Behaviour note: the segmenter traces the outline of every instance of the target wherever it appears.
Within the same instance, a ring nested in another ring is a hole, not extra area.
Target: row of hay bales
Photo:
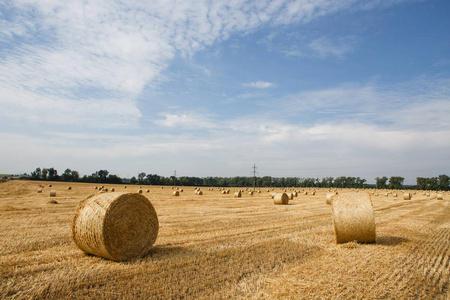
[[[88,253],[117,261],[123,261],[143,256],[148,253],[156,240],[159,228],[158,218],[155,210],[149,200],[139,193],[101,193],[81,201],[74,216],[72,224],[72,238],[80,249]],[[357,191],[343,193],[333,190],[326,195],[326,202],[331,205],[334,234],[338,244],[355,241],[362,243],[376,243],[375,221],[370,193]],[[294,193],[280,192],[282,193],[270,193],[276,205],[286,205],[294,197]],[[243,190],[239,190],[235,193],[235,197],[239,197]],[[201,191],[197,187],[196,192]],[[177,189],[174,193],[180,193]]]

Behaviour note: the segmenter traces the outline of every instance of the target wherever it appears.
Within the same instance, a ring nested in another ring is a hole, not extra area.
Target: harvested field
[[[144,194],[152,203],[157,213],[159,222],[159,234],[152,251],[143,258],[120,263],[84,254],[71,239],[71,222],[79,201],[93,193],[99,193],[94,184],[71,183],[72,190],[67,190],[67,183],[52,182],[51,190],[56,190],[57,205],[50,205],[48,182],[10,181],[0,184],[0,262],[1,268],[0,297],[6,299],[54,298],[77,299],[88,297],[98,299],[142,298],[173,299],[181,298],[196,299],[449,299],[450,261],[450,195],[445,191],[443,201],[418,192],[409,201],[377,190],[378,196],[372,196],[377,235],[377,244],[357,244],[353,242],[336,245],[330,207],[325,200],[327,189],[316,189],[316,195],[310,195],[313,190],[305,189],[286,205],[275,205],[268,191],[250,195],[243,193],[241,198],[235,198],[234,194],[238,189],[231,189],[230,194],[223,194],[217,189],[210,191],[205,188],[201,197],[193,193],[182,193],[177,197],[173,197],[171,188],[162,189],[158,186],[141,186],[151,191]],[[123,185],[104,185],[119,192],[127,192]],[[35,193],[41,184],[45,185],[42,193]],[[402,191],[392,191],[401,195]]]

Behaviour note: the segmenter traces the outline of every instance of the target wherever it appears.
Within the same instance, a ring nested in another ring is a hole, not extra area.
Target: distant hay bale
[[[127,188],[126,184],[124,187],[125,188]]]
[[[56,197],[56,190],[51,190],[50,193],[51,198],[52,197]]]
[[[68,185],[67,190],[71,190],[72,189],[70,185],[69,187]]]
[[[183,192],[183,189],[178,190],[181,192]]]
[[[284,193],[277,193],[273,196],[274,202],[274,204],[279,205],[287,205],[289,202],[289,197],[286,193],[282,192]]]
[[[411,193],[407,192],[409,193],[404,193],[403,195],[403,199],[406,200],[411,200]]]
[[[77,246],[85,252],[115,261],[124,261],[141,257],[149,252],[157,237],[159,227],[158,218],[155,210],[150,202],[145,196],[135,193],[117,193],[100,194],[91,196],[80,202],[72,222],[72,237]]]
[[[333,192],[329,192],[331,193],[327,193],[326,196],[326,204],[331,205],[332,202],[335,197],[337,197],[337,193]]]
[[[242,196],[240,189],[239,191],[234,193],[234,197],[239,198]]]
[[[52,184],[48,184],[48,187],[52,187]]]
[[[37,192],[38,193],[42,193],[42,189],[38,189]]]
[[[289,198],[289,200],[293,200],[294,198],[294,194],[293,193],[289,193],[287,194]]]
[[[178,191],[174,191],[173,194],[172,192],[173,196],[179,196],[180,194],[181,193],[177,190]]]
[[[161,186],[161,189],[165,188]]]
[[[46,203],[51,204],[57,204],[59,203],[55,200],[50,200]]]
[[[253,195],[253,191],[251,191],[247,194],[252,195]]]
[[[375,220],[373,212],[372,203],[369,193],[344,193],[333,199],[332,203],[333,225],[337,244],[355,241],[362,243],[376,243],[376,235]]]
[[[312,191],[314,192],[310,192],[312,193],[310,194],[314,196],[316,193],[316,191]]]
[[[111,188],[110,192],[111,190],[111,192],[115,192],[115,188]]]
[[[146,192],[149,193],[151,191],[148,189],[146,189]]]
[[[140,194],[142,194],[142,190],[140,188],[137,192]]]
[[[397,197],[397,193],[393,193],[393,197]]]
[[[308,192],[306,191],[305,190],[304,195],[308,195]]]
[[[443,200],[443,194],[439,193],[438,193],[436,197],[437,200]]]
[[[196,194],[201,195],[203,195],[203,192],[200,190],[199,189],[196,193]]]
[[[94,189],[98,189],[97,185],[96,187],[95,185]]]

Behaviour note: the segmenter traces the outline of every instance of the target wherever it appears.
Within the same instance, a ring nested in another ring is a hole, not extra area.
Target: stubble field
[[[213,191],[202,187],[203,195],[194,194],[194,187],[186,187],[179,197],[173,197],[171,187],[142,186],[145,195],[156,209],[160,227],[158,237],[152,251],[145,257],[128,262],[120,263],[85,254],[77,248],[71,238],[71,222],[79,201],[98,192],[93,184],[52,182],[53,188],[46,187],[50,182],[22,181],[0,182],[0,298],[5,299],[33,299],[50,298],[79,299],[83,298],[106,299],[385,299],[450,299],[449,285],[450,271],[450,194],[444,193],[444,200],[438,200],[432,191],[429,197],[418,190],[410,201],[379,191],[377,196],[372,195],[377,234],[377,244],[362,244],[350,243],[336,245],[332,223],[331,207],[325,203],[326,189],[318,189],[315,195],[304,195],[303,191],[287,205],[274,205],[266,189],[252,195],[244,192],[241,198],[233,198],[234,188],[228,194],[221,194],[216,187]],[[138,186],[105,185],[118,191],[137,192]],[[57,190],[57,197],[49,197],[50,190]],[[37,193],[40,183],[45,185],[42,193]],[[59,204],[48,204],[53,198]],[[339,189],[339,193],[351,192]]]

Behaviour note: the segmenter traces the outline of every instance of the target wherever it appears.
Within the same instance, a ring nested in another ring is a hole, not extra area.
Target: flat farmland
[[[404,200],[400,191],[397,198],[382,191],[371,191],[376,224],[377,244],[336,244],[332,223],[331,206],[326,204],[326,189],[316,189],[316,195],[311,195],[312,189],[295,189],[300,193],[287,205],[274,205],[267,188],[251,196],[244,191],[241,198],[234,198],[235,187],[227,194],[223,194],[217,189],[201,188],[203,195],[194,194],[194,187],[178,187],[184,189],[178,197],[173,196],[171,187],[142,186],[143,194],[151,201],[157,212],[160,226],[158,237],[151,252],[143,258],[120,263],[82,253],[71,239],[71,222],[79,202],[91,194],[96,194],[95,184],[27,181],[9,181],[0,183],[0,298],[5,299],[32,299],[53,298],[76,299],[86,298],[105,299],[359,299],[450,299],[450,262],[450,194],[444,191],[444,200],[437,200],[435,191],[428,196],[421,191],[416,191],[411,200]],[[119,192],[136,192],[139,186],[104,185]],[[57,192],[56,197],[50,197],[50,189]],[[340,189],[339,193],[355,191]],[[42,183],[42,193],[36,193]],[[58,204],[50,204],[49,200],[56,200]]]

